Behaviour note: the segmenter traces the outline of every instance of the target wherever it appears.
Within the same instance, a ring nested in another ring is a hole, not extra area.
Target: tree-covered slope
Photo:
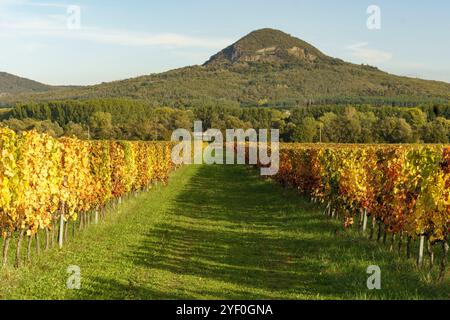
[[[24,92],[37,92],[48,91],[51,87],[47,85],[31,80],[13,75],[5,72],[0,72],[0,95],[5,94],[12,94]]]
[[[8,101],[103,98],[108,97],[125,97],[143,100],[159,106],[187,106],[196,105],[199,101],[246,106],[266,105],[275,107],[344,102],[361,102],[386,104],[395,103],[400,105],[419,103],[424,101],[445,100],[450,99],[450,84],[442,82],[417,79],[392,75],[370,66],[352,64],[328,56],[307,43],[280,31],[269,29],[262,29],[251,33],[232,45],[218,53],[202,66],[192,66],[161,73],[87,87],[72,88],[42,93],[17,95]]]

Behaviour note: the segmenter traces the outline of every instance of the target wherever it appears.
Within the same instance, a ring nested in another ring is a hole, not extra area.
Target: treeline
[[[278,128],[283,141],[290,142],[382,143],[412,143],[416,142],[435,143],[447,143],[450,139],[450,104],[425,103],[416,107],[382,106],[364,104],[356,105],[337,105],[307,106],[291,108],[241,107],[237,104],[205,100],[198,100],[189,107],[177,108],[155,106],[144,101],[124,99],[99,99],[83,101],[65,101],[17,104],[8,112],[2,114],[2,125],[17,131],[35,130],[48,133],[53,136],[75,136],[82,139],[169,140],[174,129],[183,128],[192,129],[194,120],[202,120],[204,129],[213,128],[224,129],[235,128],[249,129]]]
[[[355,107],[351,106],[344,107],[330,106],[303,108],[297,108],[290,113],[283,135],[287,141],[300,142],[315,142],[358,143],[414,143],[418,142],[431,143],[447,143],[450,139],[450,107],[436,106],[430,106],[409,108],[384,106],[382,107],[364,106]]]

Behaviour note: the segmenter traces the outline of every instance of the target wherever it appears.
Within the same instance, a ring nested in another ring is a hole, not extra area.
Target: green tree
[[[378,119],[377,118],[373,112],[360,112],[359,115],[361,127],[360,139],[356,142],[365,143],[372,143],[376,142],[377,138],[375,132],[375,125]]]
[[[65,127],[65,130],[64,135],[70,137],[74,136],[80,139],[84,139],[84,140],[88,139],[88,132],[87,128],[85,128],[80,124],[72,122],[68,122],[70,123]]]
[[[359,142],[361,138],[361,131],[362,131],[359,114],[355,108],[351,107],[346,107],[342,116],[338,120],[336,125],[338,129],[337,131],[339,134],[339,141],[335,142],[344,142],[348,143]]]
[[[378,125],[380,138],[383,142],[392,143],[409,143],[413,142],[414,137],[413,136],[413,130],[406,120],[402,118],[392,117],[388,117],[388,118],[380,120]]]
[[[307,117],[302,120],[302,121],[301,125],[295,128],[293,134],[293,140],[297,142],[307,142],[309,143],[314,142],[318,134],[319,124],[318,120],[317,122],[313,117]]]
[[[421,135],[423,142],[428,143],[448,143],[450,138],[450,121],[442,117],[438,117],[433,121],[426,124],[422,127]]]
[[[89,126],[90,132],[92,136],[98,139],[108,139],[112,138],[113,134],[113,130],[112,117],[110,113],[106,112],[95,112],[90,116],[89,121]]]
[[[331,112],[328,112],[319,118],[319,121],[322,125],[322,142],[340,142],[341,133],[340,135],[339,117],[336,114]]]

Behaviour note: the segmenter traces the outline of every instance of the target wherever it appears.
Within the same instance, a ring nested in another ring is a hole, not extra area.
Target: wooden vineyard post
[[[423,235],[420,236],[419,253],[417,263],[419,267],[422,267],[423,262],[423,258],[424,246],[425,236]]]
[[[378,228],[377,241],[378,243],[381,239],[382,235],[382,222],[380,221],[378,221]]]
[[[68,220],[65,224],[64,231],[64,237],[62,238],[66,239],[67,242],[68,236],[68,232],[69,222]]]
[[[398,248],[398,254],[400,254],[402,250],[403,238],[403,232],[401,231],[399,235]]]
[[[50,247],[53,248],[54,248],[55,244],[55,234],[56,224],[53,218],[52,221],[52,225],[50,237]]]
[[[36,245],[36,251],[37,255],[40,255],[40,242],[39,235],[39,231],[40,230],[36,231],[35,237]]]
[[[434,264],[434,254],[432,245],[431,241],[429,237],[427,237],[426,242],[427,248],[427,252],[429,257],[430,263],[430,272],[432,268],[433,268]]]
[[[440,268],[439,280],[442,281],[444,280],[446,272],[446,268],[448,256],[449,246],[447,242],[447,238],[445,238],[442,243],[442,247],[443,253]]]
[[[84,226],[83,225],[83,213],[80,213],[79,218],[79,223],[78,228],[79,226],[79,230],[82,230]]]
[[[388,226],[384,225],[383,236],[383,243],[385,246],[387,239],[387,227]]]
[[[62,249],[63,245],[64,227],[64,220],[65,204],[66,203],[62,202],[61,209],[60,225],[59,232],[59,248]]]
[[[372,221],[370,234],[369,239],[372,240],[373,240],[375,232],[376,226],[376,218],[374,217],[372,217]]]
[[[23,237],[25,232],[22,228],[19,233],[16,250],[15,263],[15,267],[18,268],[21,266],[21,257],[20,252],[21,250]]]
[[[412,237],[410,236],[408,236],[407,241],[407,247],[406,252],[407,250],[407,258],[410,259],[411,257],[411,247]]]
[[[395,233],[392,233],[391,238],[390,247],[389,251],[393,251],[394,249],[395,240],[396,236]]]
[[[28,237],[27,254],[27,261],[30,262],[31,262],[31,249],[32,241],[33,237],[31,233]]]
[[[365,233],[367,229],[367,221],[368,219],[367,214],[367,210],[368,209],[364,208],[363,217],[363,228],[362,226],[363,233]]]
[[[332,209],[330,209],[331,205],[331,202],[328,202],[327,206],[324,211],[323,214],[326,215],[330,213],[328,212]]]
[[[50,245],[50,235],[48,227],[46,228],[45,229],[45,234],[46,238],[45,245],[45,249],[43,250],[47,251],[49,249]]]
[[[6,267],[7,264],[8,254],[9,245],[11,237],[9,231],[6,235],[5,239],[4,237],[3,250],[3,254],[2,267]]]
[[[358,220],[358,225],[361,229],[362,228],[364,217],[364,209],[360,208],[360,210]]]

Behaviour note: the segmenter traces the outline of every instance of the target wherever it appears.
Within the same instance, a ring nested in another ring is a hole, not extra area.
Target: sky
[[[308,42],[326,54],[351,62],[371,64],[391,73],[414,77],[450,82],[450,0],[423,1],[391,0],[231,0],[225,1],[203,0],[109,0],[69,0],[65,1],[47,0],[0,0],[0,70],[51,85],[87,85],[161,72],[176,68],[204,63],[212,55],[254,30],[267,27],[278,29]]]

